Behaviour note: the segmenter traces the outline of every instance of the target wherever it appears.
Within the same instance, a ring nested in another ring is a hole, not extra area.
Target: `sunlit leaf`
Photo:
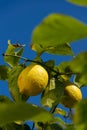
[[[0,80],[6,80],[8,77],[8,73],[10,69],[9,67],[4,65],[0,65]]]
[[[6,104],[6,103],[0,105],[0,125],[3,125],[7,123],[10,123],[17,120],[30,120],[36,122],[40,122],[38,121],[44,122],[48,121],[53,120],[53,116],[48,112],[42,108],[39,107],[35,105],[29,104],[23,102],[21,103],[10,103]]]
[[[25,100],[29,97],[26,97],[26,96],[19,93],[18,84],[17,85],[18,77],[20,73],[25,67],[26,66],[20,65],[19,65],[15,67],[9,72],[8,79],[9,90],[14,100],[17,101]]]
[[[5,63],[6,62],[11,66],[13,67],[18,65],[20,58],[14,56],[21,56],[24,50],[24,46],[22,46],[18,44],[11,44],[10,40],[8,40],[8,46],[4,56]],[[11,55],[13,56],[8,56]]]
[[[72,49],[71,48],[69,44],[68,43],[64,43],[66,44],[60,45],[56,46],[58,45],[54,46],[53,45],[51,46],[47,46],[47,49],[45,46],[44,49],[41,45],[37,44],[32,44],[32,45],[31,49],[37,51],[38,53],[42,53],[45,52],[54,54],[65,55],[73,55]]]
[[[64,110],[60,108],[56,108],[54,112],[54,113],[59,114],[63,116],[66,116],[67,114],[65,110],[64,112]]]
[[[34,29],[32,36],[32,45],[34,46],[30,47],[38,52],[43,51],[44,53],[44,51],[55,54],[72,55],[72,52],[70,47],[68,43],[70,43],[76,40],[83,39],[81,38],[86,38],[87,36],[87,25],[86,25],[78,20],[69,16],[60,14],[52,14],[48,16]]]
[[[64,43],[66,44],[56,46],[52,46],[51,48],[51,46],[46,49],[46,52],[54,54],[65,55],[73,55],[72,49],[71,48],[69,44],[68,43]]]
[[[78,130],[78,129],[81,130],[86,130],[87,128],[87,99],[85,99],[81,101],[76,107],[76,112],[74,116],[74,124],[75,124],[77,129],[75,129]]]
[[[87,85],[87,52],[83,52],[79,54],[72,60],[72,61],[70,66],[72,71],[78,73],[76,76],[76,77],[75,81],[79,83],[77,84],[86,85]]]
[[[67,0],[67,1],[80,6],[87,6],[87,0]]]

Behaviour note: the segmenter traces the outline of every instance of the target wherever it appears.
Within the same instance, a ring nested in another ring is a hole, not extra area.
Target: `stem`
[[[50,111],[50,113],[54,113],[55,110],[58,104],[54,106],[53,106]]]
[[[22,59],[23,60],[25,60],[25,62],[30,62],[37,63],[49,69],[51,70],[49,71],[54,71],[52,72],[56,73],[56,76],[61,75],[67,75],[76,74],[78,73],[70,72],[66,73],[62,72],[58,72],[50,67],[41,62],[28,59],[27,58],[16,55],[6,54],[1,54],[4,56],[10,56]]]
[[[9,56],[19,58],[26,61],[29,60],[27,58],[16,55],[6,54],[1,54],[4,56]]]

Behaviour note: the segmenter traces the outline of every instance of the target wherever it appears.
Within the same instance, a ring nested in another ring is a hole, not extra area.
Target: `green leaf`
[[[52,14],[48,16],[34,29],[32,36],[32,45],[31,47],[32,49],[37,51],[38,52],[43,51],[44,53],[44,51],[55,54],[72,55],[73,54],[70,47],[68,43],[71,42],[82,39],[82,38],[86,38],[87,36],[87,25],[86,25],[78,20],[69,16],[60,14]]]
[[[38,121],[45,122],[53,120],[53,116],[47,111],[42,108],[38,107],[38,106],[27,103],[22,102],[20,103],[7,103],[7,104],[5,103],[0,105],[0,125],[2,125],[13,122],[19,120],[30,120],[36,122],[40,122]]]
[[[76,126],[73,124],[68,124],[65,130],[76,130]]]
[[[87,85],[87,81],[86,83],[87,78],[87,74],[83,75],[85,74],[79,74],[75,76],[74,81],[76,85],[77,83],[78,87],[81,87]]]
[[[66,111],[60,108],[56,108],[54,112],[55,114],[59,114],[63,116],[66,116],[67,115]]]
[[[52,107],[58,104],[60,101],[64,91],[64,84],[57,80],[55,82],[55,79],[51,79],[49,85],[48,86],[42,95],[41,99],[41,103],[43,106]]]
[[[43,63],[43,67],[48,71],[50,77],[53,73],[52,69],[54,69],[55,65],[55,60],[49,60]]]
[[[63,129],[59,124],[55,123],[51,124],[49,124],[45,126],[45,130],[63,130]]]
[[[55,123],[50,125],[51,129],[52,130],[63,130],[63,128],[58,124]]]
[[[5,61],[6,62],[11,66],[13,67],[18,65],[20,58],[15,56],[21,56],[24,50],[24,45],[20,46],[22,45],[16,44],[11,44],[10,40],[8,40],[8,47],[5,53],[4,59]],[[8,56],[11,55],[13,56]]]
[[[12,101],[6,96],[4,96],[0,95],[0,104],[3,103],[11,103]]]
[[[70,62],[68,61],[67,62],[62,62],[58,65],[58,68],[60,73],[65,73],[65,74],[61,75],[62,78],[65,80],[69,80],[72,74],[71,74],[72,71],[71,71],[71,69],[70,69]],[[70,73],[70,74],[69,74]]]
[[[51,46],[47,48],[46,47],[46,52],[54,54],[65,55],[73,55],[73,54],[72,50],[69,44],[68,43],[64,43],[66,44],[56,46],[52,46],[51,48]]]
[[[30,126],[26,124],[22,125],[24,126],[24,130],[31,130]]]
[[[8,79],[9,90],[13,98],[16,102],[19,101],[23,100],[27,100],[28,96],[27,98],[26,96],[19,93],[18,84],[17,85],[18,77],[21,72],[25,67],[26,66],[20,65],[19,65],[15,67],[9,72]]]
[[[75,124],[77,129],[75,129],[78,130],[78,129],[81,130],[86,130],[87,128],[87,99],[82,100],[79,104],[78,102],[78,105],[76,105],[76,112],[74,116],[74,124]]]
[[[0,80],[7,80],[8,76],[8,73],[10,69],[9,67],[4,65],[0,65]]]
[[[70,67],[73,72],[78,73],[76,76],[75,81],[76,82],[81,85],[87,85],[87,59],[86,61],[87,57],[87,52],[82,52],[78,54],[72,61]]]
[[[62,126],[66,126],[67,125],[64,121],[64,120],[59,117],[55,117],[55,122],[57,122]]]
[[[67,1],[80,6],[87,6],[87,0],[67,0]]]
[[[7,124],[3,126],[2,125],[2,130],[24,130],[24,129],[22,125],[18,125],[14,123],[9,123],[11,124]]]
[[[60,45],[56,46],[58,45],[54,46],[53,45],[51,46],[47,46],[47,49],[45,46],[44,49],[40,43],[40,45],[38,44],[32,44],[32,45],[31,49],[36,51],[41,54],[41,53],[45,52],[54,54],[65,55],[73,55],[72,49],[71,48],[69,44],[68,43],[64,43],[66,44]]]
[[[47,60],[49,61],[45,62],[45,65],[49,67],[53,68],[55,64],[55,61],[53,60]]]

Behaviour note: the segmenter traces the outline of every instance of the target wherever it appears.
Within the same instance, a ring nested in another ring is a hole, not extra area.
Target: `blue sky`
[[[23,56],[32,59],[34,58],[35,54],[34,52],[30,50],[29,45],[31,42],[31,38],[33,29],[42,21],[42,19],[52,13],[60,13],[64,14],[69,15],[78,19],[87,24],[87,8],[78,6],[68,3],[64,0],[14,0],[16,1],[8,0],[0,0],[0,64],[4,64],[4,59],[3,61],[2,53],[4,53],[7,47],[7,40],[9,39],[13,42],[11,43],[16,43],[17,41],[22,44],[26,44],[25,51]],[[71,44],[73,50],[75,54],[77,54],[82,51],[87,51],[87,39],[82,39],[82,40],[74,42],[74,44]],[[44,60],[51,59],[57,60],[56,61],[57,64],[62,61],[68,60],[72,57],[68,56],[57,56],[44,54],[43,57]],[[7,83],[8,82],[0,81],[0,96],[1,94],[5,95],[10,96],[7,86],[8,86]],[[39,101],[38,95],[36,99],[36,97],[32,97],[32,99],[30,99],[31,102],[36,103]],[[86,97],[87,89],[86,87],[84,92],[84,88],[83,91],[82,89],[84,97]],[[67,34],[67,31],[66,32]]]

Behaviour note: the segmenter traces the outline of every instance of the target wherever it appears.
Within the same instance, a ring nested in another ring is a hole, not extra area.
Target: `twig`
[[[51,69],[49,70],[57,74],[56,75],[56,76],[61,75],[67,75],[76,74],[78,73],[70,72],[66,73],[62,72],[59,72],[53,69],[49,66],[48,66],[42,62],[37,61],[28,59],[27,58],[16,55],[6,54],[1,54],[4,56],[10,56],[22,59],[23,60],[25,60],[25,62],[30,62],[37,63],[49,69]]]
[[[54,113],[56,108],[58,105],[58,104],[54,106],[53,106],[50,111],[50,113]]]

